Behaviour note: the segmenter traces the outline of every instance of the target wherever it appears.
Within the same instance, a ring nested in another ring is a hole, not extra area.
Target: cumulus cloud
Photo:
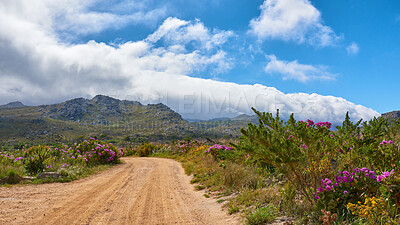
[[[336,35],[332,28],[322,24],[321,13],[311,4],[309,0],[265,0],[263,4],[260,6],[261,12],[260,16],[251,20],[249,24],[250,28],[249,32],[257,36],[260,40],[269,39],[278,39],[288,41],[294,41],[299,43],[303,43],[305,42],[315,46],[326,46],[333,45],[343,38]]]
[[[290,61],[278,60],[275,55],[266,55],[269,60],[264,69],[266,73],[272,74],[277,73],[281,75],[283,80],[296,80],[305,83],[311,80],[334,80],[336,75],[328,72],[326,66],[319,65],[315,66],[303,64],[299,64],[296,60],[289,62]]]
[[[350,44],[346,49],[348,54],[350,55],[354,55],[358,54],[359,50],[359,48],[358,44],[353,42],[353,43]]]
[[[284,117],[294,112],[298,119],[311,118],[315,120],[328,120],[335,122],[342,120],[347,110],[354,119],[363,118],[367,119],[379,115],[374,110],[352,103],[340,98],[315,94],[285,94],[272,87],[260,85],[241,85],[233,83],[190,77],[189,73],[195,70],[200,71],[208,67],[224,67],[225,63],[229,63],[225,52],[214,43],[208,50],[207,43],[213,39],[220,40],[219,43],[226,41],[226,31],[212,31],[204,26],[200,21],[185,21],[174,18],[167,19],[155,32],[144,39],[113,45],[91,41],[81,44],[73,44],[61,42],[56,29],[58,25],[50,6],[54,1],[46,0],[28,1],[0,1],[0,103],[19,100],[27,104],[45,104],[58,102],[77,97],[92,97],[98,94],[104,94],[123,99],[138,100],[144,103],[164,102],[187,118],[203,119],[237,115],[243,113],[251,113],[250,107],[255,107],[260,110],[274,112],[278,107]],[[191,51],[187,45],[192,41],[204,44]],[[161,39],[165,39],[165,43],[157,44]],[[37,7],[44,10],[37,13]],[[28,10],[33,5],[39,5]],[[14,3],[17,7],[11,7]]]
[[[154,24],[167,14],[165,7],[159,7],[154,9],[134,8],[121,14],[114,13],[112,10],[108,11],[106,9],[99,11],[91,9],[93,5],[98,4],[100,0],[60,0],[56,1],[46,0],[32,1],[26,0],[2,1],[2,8],[7,10],[15,20],[23,20],[27,23],[34,23],[50,32],[65,39],[70,39],[77,35],[86,35],[100,32],[107,29],[118,29],[130,24]],[[101,2],[101,4],[107,4],[107,2]],[[21,15],[16,16],[17,12]]]
[[[209,50],[221,45],[225,43],[229,38],[233,36],[233,31],[213,30],[212,32],[207,28],[204,25],[200,20],[190,21],[186,21],[176,18],[168,17],[163,23],[155,32],[146,39],[148,41],[154,43],[162,39],[168,44],[187,44],[193,42],[196,44],[200,44],[201,47]]]

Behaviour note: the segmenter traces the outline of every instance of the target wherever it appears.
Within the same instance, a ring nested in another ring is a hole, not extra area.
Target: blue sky
[[[338,1],[280,0],[203,0],[195,1],[173,0],[113,0],[59,1],[57,5],[47,0],[39,0],[35,3],[17,0],[12,3],[0,3],[0,19],[9,23],[0,24],[0,49],[3,53],[0,59],[0,78],[3,82],[0,103],[19,100],[31,105],[55,103],[75,97],[92,97],[97,94],[105,94],[122,99],[139,100],[145,103],[164,102],[187,118],[210,118],[250,113],[249,108],[254,105],[266,112],[280,107],[287,115],[293,112],[302,118],[339,121],[348,110],[354,118],[368,119],[381,113],[400,109],[397,88],[399,83],[400,59],[400,2],[394,0],[376,1],[368,0]]]
[[[400,7],[400,1],[379,1],[365,0],[347,1],[343,0],[335,1],[309,1],[321,14],[321,19],[323,24],[332,28],[337,35],[343,35],[343,39],[334,45],[323,47],[277,39],[265,40],[261,43],[257,43],[257,38],[247,33],[249,28],[249,21],[260,15],[260,6],[264,1],[224,0],[218,1],[169,1],[170,15],[183,20],[191,20],[198,19],[203,22],[206,27],[233,31],[238,35],[236,44],[241,45],[255,44],[263,53],[256,54],[254,60],[247,65],[241,65],[239,61],[231,70],[217,75],[213,71],[190,74],[193,76],[206,77],[243,84],[259,83],[268,86],[273,86],[286,93],[302,92],[338,96],[359,104],[372,108],[381,113],[400,109],[396,93],[400,78],[399,74],[400,68]],[[282,76],[266,74],[263,67],[266,62],[265,54],[273,54],[282,59],[289,61],[297,60],[301,64],[326,66],[331,73],[338,74],[334,81],[324,81],[316,80],[303,83],[293,80],[282,80]],[[93,39],[100,42],[139,40],[153,32],[156,26],[128,26],[117,31],[106,30],[99,34],[82,37],[79,41],[87,41]],[[226,48],[229,54],[239,59],[247,54],[240,53],[235,46],[233,49]],[[349,54],[345,49],[353,43],[359,47],[358,53]]]

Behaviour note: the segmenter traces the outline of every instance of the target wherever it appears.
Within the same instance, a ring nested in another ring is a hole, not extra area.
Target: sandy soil
[[[215,199],[208,199],[203,196],[204,192],[200,191],[194,191],[193,185],[190,184],[190,177],[186,176],[180,164],[174,160],[154,158],[123,158],[125,163],[87,178],[69,183],[58,183],[37,185],[6,187],[0,187],[0,224],[237,224],[239,219],[227,216]]]

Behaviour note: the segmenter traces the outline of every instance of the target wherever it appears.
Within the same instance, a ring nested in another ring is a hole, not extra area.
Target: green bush
[[[127,146],[124,148],[124,156],[130,156],[135,154],[136,153],[135,148],[131,145]]]
[[[398,191],[398,172],[400,168],[399,121],[389,121],[381,117],[365,122],[360,121],[353,123],[347,113],[341,126],[337,126],[337,132],[330,131],[330,122],[296,121],[292,114],[287,122],[280,119],[278,110],[275,118],[271,113],[263,113],[253,109],[259,118],[259,125],[249,124],[248,128],[241,130],[244,137],[236,147],[248,153],[251,158],[259,158],[273,166],[293,187],[300,195],[295,196],[293,191],[283,192],[287,206],[283,205],[284,209],[295,203],[290,198],[300,197],[308,211],[308,215],[312,215],[312,220],[316,221],[321,215],[321,209],[337,214],[341,218],[353,218],[348,212],[349,205],[353,205],[366,200],[367,196],[373,196],[380,197],[386,201],[388,216],[395,219],[400,205],[399,195],[394,193]]]
[[[15,163],[13,159],[12,161],[7,158],[3,157],[0,156],[0,179],[5,178],[3,177],[8,177],[11,170],[17,174],[23,175],[24,173],[24,169],[23,164],[22,164],[19,162]]]
[[[22,178],[21,178],[15,170],[11,169],[10,169],[7,174],[7,180],[6,180],[8,184],[16,184],[20,182]]]
[[[140,157],[146,157],[150,155],[156,147],[154,144],[146,143],[141,144],[138,148],[137,151]]]
[[[32,175],[37,174],[43,171],[46,167],[46,161],[50,160],[51,154],[51,150],[49,146],[45,146],[39,145],[37,146],[33,146],[26,150],[25,159],[23,160],[24,166],[27,172]]]

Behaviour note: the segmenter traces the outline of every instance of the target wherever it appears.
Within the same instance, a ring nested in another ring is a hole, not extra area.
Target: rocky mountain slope
[[[381,116],[388,119],[399,119],[400,117],[400,111],[391,111],[393,112],[383,113]]]
[[[144,105],[136,101],[120,100],[102,95],[98,95],[91,99],[77,98],[56,104],[36,106],[26,106],[19,102],[10,103],[0,108],[0,145],[6,143],[13,143],[34,142],[38,143],[55,142],[70,142],[80,138],[94,136],[109,140],[114,139],[122,139],[130,141],[150,141],[180,139],[187,137],[198,138],[207,137],[212,138],[240,136],[240,127],[246,127],[249,122],[258,123],[257,116],[240,115],[234,118],[221,118],[205,121],[189,122],[185,120],[177,113],[164,104],[152,104]]]
[[[161,104],[154,104],[144,105],[135,101],[120,100],[102,95],[98,95],[92,99],[77,98],[57,104],[37,106],[5,108],[0,109],[0,141],[7,142],[35,142],[68,141],[75,139],[78,137],[99,136],[110,138],[124,138],[128,140],[155,140],[170,139],[191,136],[202,136],[204,132],[193,127],[178,114],[165,105]]]

